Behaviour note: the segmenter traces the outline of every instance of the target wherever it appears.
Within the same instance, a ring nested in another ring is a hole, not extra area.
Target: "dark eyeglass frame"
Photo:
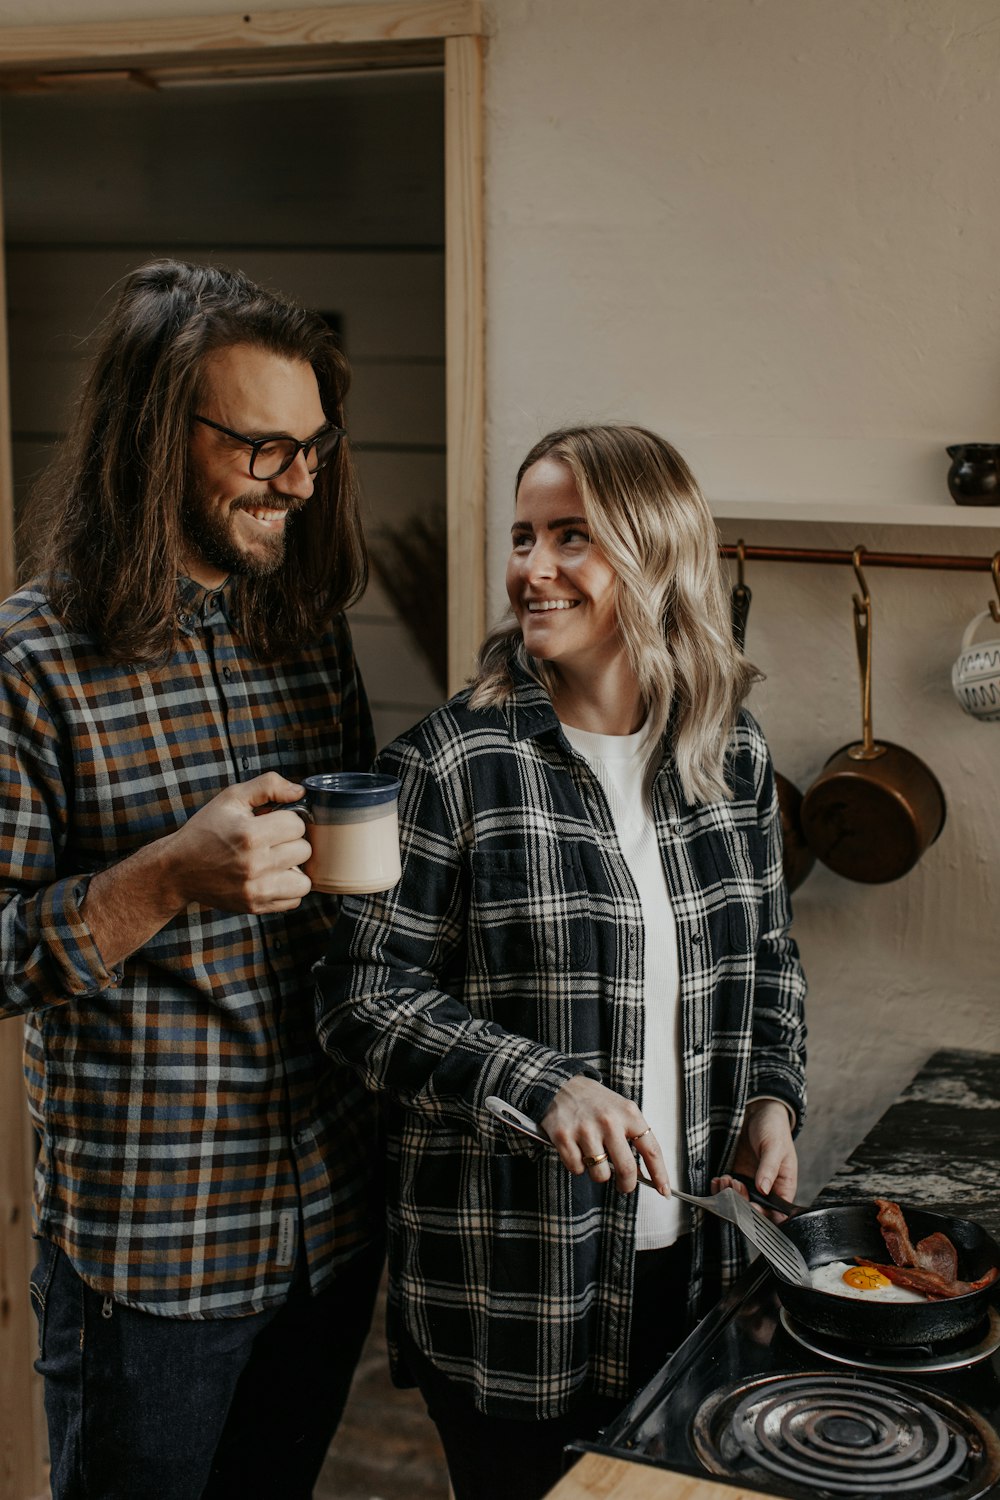
[[[343,439],[347,434],[346,430],[329,422],[308,440],[298,440],[285,433],[275,433],[256,438],[238,432],[195,413],[192,419],[237,441],[251,450],[249,469],[250,476],[262,480],[276,478],[290,467],[301,452],[306,459],[307,468],[310,474],[316,473],[335,456]],[[259,476],[254,472],[261,448],[278,440],[293,445],[293,449],[279,468],[265,476]],[[336,441],[322,461],[310,467],[308,457],[309,450],[329,435],[336,435]]]

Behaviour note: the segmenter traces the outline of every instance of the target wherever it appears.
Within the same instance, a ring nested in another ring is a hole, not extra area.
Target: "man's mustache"
[[[250,511],[255,510],[283,511],[287,513],[294,513],[302,510],[308,502],[304,499],[296,498],[278,498],[268,495],[255,496],[248,494],[235,498],[230,504],[231,511],[242,510]]]

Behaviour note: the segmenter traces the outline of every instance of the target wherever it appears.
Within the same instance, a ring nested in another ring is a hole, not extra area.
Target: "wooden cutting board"
[[[774,1500],[765,1492],[717,1484],[712,1481],[670,1472],[643,1464],[632,1463],[598,1454],[585,1454],[549,1493],[547,1500]]]

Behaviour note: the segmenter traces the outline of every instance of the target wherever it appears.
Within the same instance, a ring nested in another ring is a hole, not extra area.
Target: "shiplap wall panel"
[[[445,393],[444,362],[417,365],[410,363],[369,363],[360,357],[354,365],[354,378],[347,405],[347,422],[357,444],[418,448],[432,444],[444,451]]]
[[[426,662],[407,636],[400,638],[391,620],[359,612],[352,620],[352,632],[368,695],[373,707],[381,713],[392,713],[397,707],[411,714],[410,723],[427,711],[428,706],[440,701],[440,695]]]
[[[424,513],[445,503],[445,452],[402,452],[383,450],[365,450],[358,456],[361,467],[363,506],[370,525],[401,525],[409,515]]]

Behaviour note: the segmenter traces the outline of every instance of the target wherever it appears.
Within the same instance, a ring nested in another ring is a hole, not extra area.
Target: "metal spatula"
[[[793,1284],[811,1286],[811,1275],[801,1252],[775,1225],[754,1210],[748,1201],[729,1187],[711,1196],[691,1195],[672,1187],[671,1193],[682,1201],[716,1215],[737,1227],[781,1276]],[[507,1125],[554,1149],[553,1143],[537,1123],[497,1096],[490,1096],[485,1101],[487,1108]],[[639,1184],[655,1189],[653,1183],[639,1171]]]

